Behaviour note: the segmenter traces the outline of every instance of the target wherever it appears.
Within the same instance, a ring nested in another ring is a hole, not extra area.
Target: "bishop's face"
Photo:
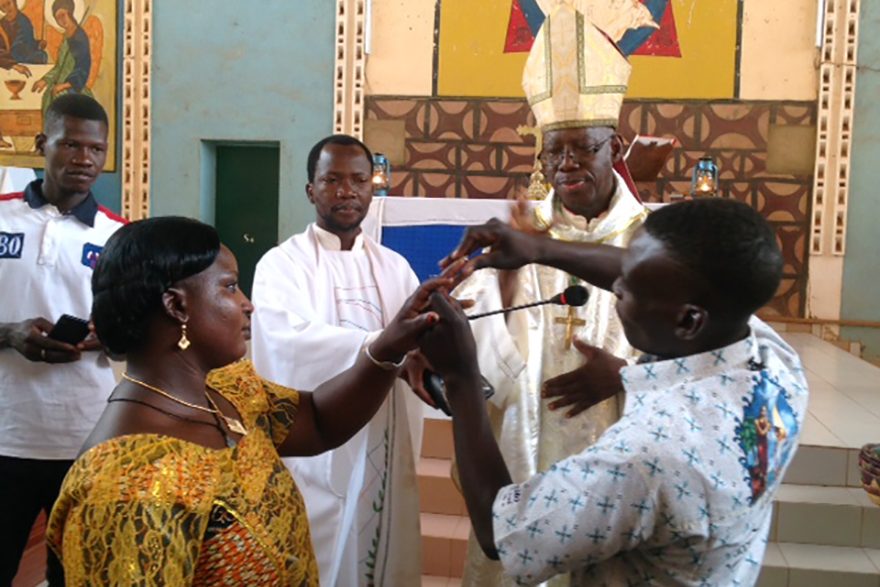
[[[606,210],[615,189],[615,179],[612,167],[621,157],[622,145],[620,138],[611,127],[584,127],[554,130],[545,132],[541,157],[545,176],[562,202],[569,211],[589,219],[596,217]]]

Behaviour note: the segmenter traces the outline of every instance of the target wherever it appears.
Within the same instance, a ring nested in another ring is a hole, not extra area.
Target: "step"
[[[784,482],[799,485],[832,486],[861,488],[861,477],[858,465],[859,449],[814,445],[801,445],[793,457],[791,464],[786,472]]]
[[[423,564],[422,573],[437,577],[453,577],[458,578],[462,576],[464,567],[470,523],[467,517],[427,513],[422,513],[420,517],[421,523]]]
[[[757,587],[880,587],[880,550],[845,547],[782,543],[769,543]]]
[[[769,540],[777,542],[880,549],[880,509],[871,502],[863,490],[854,488],[783,484],[775,498],[774,519]]]
[[[458,516],[468,516],[464,500],[462,496],[451,477],[452,460],[446,459],[440,459],[423,457],[416,466],[418,484],[421,508],[421,512]]]
[[[424,418],[423,436],[421,456],[429,458],[447,459],[451,459],[454,454],[452,423],[450,419],[444,419]]]

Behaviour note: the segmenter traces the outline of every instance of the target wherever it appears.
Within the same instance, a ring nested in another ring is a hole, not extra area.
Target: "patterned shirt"
[[[498,493],[493,508],[495,540],[505,571],[522,584],[535,584],[561,572],[573,572],[572,585],[610,586],[661,585],[753,585],[758,578],[771,522],[772,500],[795,451],[807,407],[807,384],[797,354],[767,325],[753,317],[749,337],[726,347],[701,354],[626,367],[621,371],[627,393],[624,416],[591,447],[523,483],[507,486]]]

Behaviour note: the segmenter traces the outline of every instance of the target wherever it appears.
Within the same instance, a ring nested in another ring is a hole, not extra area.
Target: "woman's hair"
[[[213,227],[189,218],[168,216],[152,218],[131,223],[121,228],[111,236],[100,256],[92,278],[92,318],[98,338],[111,353],[120,355],[140,348],[146,341],[150,322],[162,308],[162,295],[171,286],[181,280],[201,272],[211,266],[220,251],[219,235]]]

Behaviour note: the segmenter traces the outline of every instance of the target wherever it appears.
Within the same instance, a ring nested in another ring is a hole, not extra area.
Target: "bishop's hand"
[[[574,339],[574,345],[585,358],[585,364],[571,371],[548,380],[542,385],[542,397],[554,400],[548,406],[552,411],[570,407],[565,417],[571,418],[624,390],[620,373],[620,369],[626,365],[626,361],[602,349]]]

